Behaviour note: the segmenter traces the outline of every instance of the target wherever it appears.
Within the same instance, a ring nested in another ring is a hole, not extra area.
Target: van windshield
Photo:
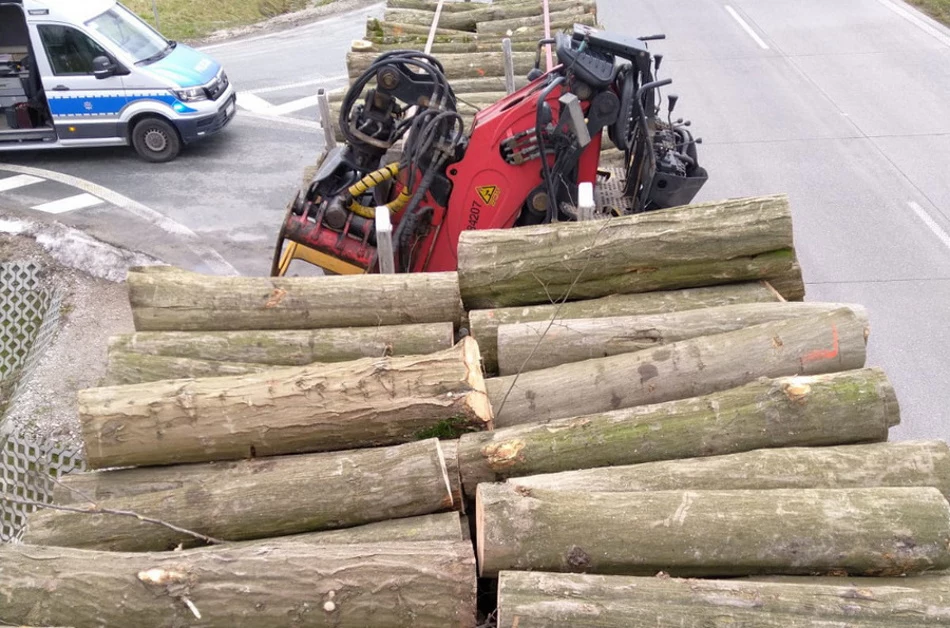
[[[85,23],[89,28],[105,37],[133,57],[136,63],[147,63],[156,61],[167,55],[174,47],[174,43],[168,41],[135,15],[121,5],[117,3],[113,8]]]

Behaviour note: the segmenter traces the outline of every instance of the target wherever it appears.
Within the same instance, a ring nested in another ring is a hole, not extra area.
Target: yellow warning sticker
[[[500,191],[497,186],[483,186],[476,188],[476,191],[482,200],[489,206],[495,206],[498,200],[500,193]]]

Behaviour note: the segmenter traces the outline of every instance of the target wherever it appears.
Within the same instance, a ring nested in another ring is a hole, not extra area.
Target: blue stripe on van
[[[47,98],[53,116],[96,116],[117,115],[129,104],[145,100],[157,101],[166,104],[178,113],[191,113],[197,111],[186,105],[170,94],[156,94],[145,96],[107,95],[98,96],[54,97]]]

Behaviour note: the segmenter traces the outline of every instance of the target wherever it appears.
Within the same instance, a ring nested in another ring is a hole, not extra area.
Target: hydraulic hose
[[[359,181],[348,188],[348,192],[351,197],[358,197],[374,187],[397,176],[399,172],[399,164],[394,162],[366,175]],[[408,203],[413,195],[406,186],[396,198],[385,205],[392,214],[402,210]],[[368,207],[360,204],[354,199],[348,207],[351,211],[364,218],[375,219],[375,207]]]

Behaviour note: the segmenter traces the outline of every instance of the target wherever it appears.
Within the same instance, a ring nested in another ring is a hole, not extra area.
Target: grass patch
[[[950,0],[908,0],[909,3],[917,7],[935,19],[946,25],[950,25]]]
[[[416,440],[426,440],[432,438],[438,438],[441,440],[459,438],[462,434],[477,431],[466,417],[462,416],[459,416],[446,419],[426,429],[418,431],[415,435]]]
[[[310,4],[309,0],[199,0],[157,0],[159,19],[159,30],[169,39],[186,41],[202,38],[217,30],[247,25],[281,14],[306,8]],[[155,22],[151,0],[126,0],[124,4],[154,26]]]

